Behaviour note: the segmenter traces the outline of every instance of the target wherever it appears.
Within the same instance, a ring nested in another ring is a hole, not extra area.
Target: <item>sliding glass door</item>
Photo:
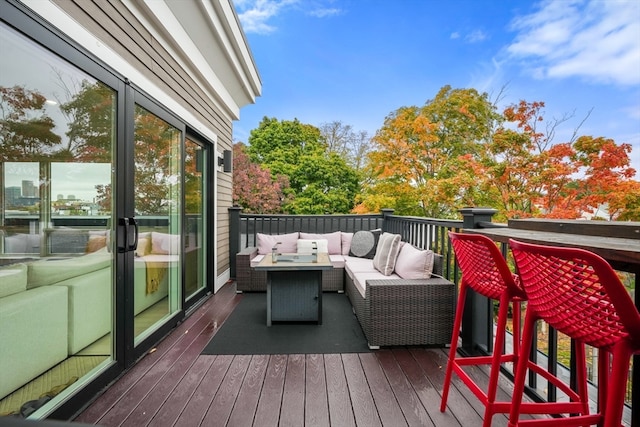
[[[134,158],[135,162],[134,179],[134,208],[138,231],[137,247],[134,260],[134,328],[137,343],[163,323],[163,319],[179,310],[181,298],[181,272],[182,236],[181,229],[182,195],[181,175],[182,167],[182,132],[161,118],[137,104],[135,108]]]
[[[0,367],[0,414],[30,414],[51,400],[53,405],[66,394],[81,387],[114,360],[114,252],[113,232],[116,135],[118,91],[84,72],[0,22],[0,43],[3,58],[0,78]]]

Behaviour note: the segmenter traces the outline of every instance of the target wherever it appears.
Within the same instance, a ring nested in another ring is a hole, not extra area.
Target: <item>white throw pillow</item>
[[[178,235],[156,232],[151,232],[151,254],[159,254],[163,255],[172,254],[178,254],[179,250],[180,236]]]
[[[404,279],[426,279],[431,277],[434,259],[434,253],[430,250],[421,250],[407,243],[402,246],[395,265],[395,273]]]
[[[342,247],[341,240],[341,231],[336,231],[338,232],[319,234],[308,233],[300,232],[300,239],[326,239],[328,243],[328,253],[332,255],[337,255],[341,254]]]
[[[328,241],[325,239],[298,239],[297,244],[297,253],[313,253],[313,243],[315,242],[317,246],[317,253],[328,253]]]
[[[376,269],[386,276],[392,275],[400,249],[401,236],[398,234],[393,234],[384,232],[379,238],[375,254],[373,260],[373,264]]]

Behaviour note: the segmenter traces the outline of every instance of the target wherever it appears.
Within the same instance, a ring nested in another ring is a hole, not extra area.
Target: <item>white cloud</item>
[[[275,27],[269,24],[268,21],[278,15],[281,10],[287,6],[295,4],[298,0],[235,0],[234,3],[238,11],[238,16],[245,32],[250,33],[268,34],[274,31]]]
[[[610,1],[598,0],[546,0],[538,5],[538,9],[535,13],[514,19],[511,28],[517,32],[517,37],[507,50],[513,57],[530,61],[527,65],[534,76],[540,78],[554,78],[581,77],[590,81],[616,84],[625,86],[640,84],[640,2],[629,0]]]
[[[238,12],[239,18],[245,33],[269,34],[277,29],[271,22],[280,14],[285,10],[299,3],[299,0],[234,0],[234,4]],[[339,15],[343,12],[341,9],[322,6],[321,2],[313,2],[313,4],[305,3],[304,8],[300,7],[308,15],[320,18]]]
[[[322,18],[330,16],[331,16],[339,15],[344,12],[340,9],[336,8],[318,8],[309,12],[308,14],[315,17]]]
[[[477,43],[483,41],[487,38],[487,34],[481,30],[474,30],[465,37],[465,41],[469,43]]]
[[[453,32],[450,36],[451,39],[456,39],[460,38],[460,33],[456,32]]]

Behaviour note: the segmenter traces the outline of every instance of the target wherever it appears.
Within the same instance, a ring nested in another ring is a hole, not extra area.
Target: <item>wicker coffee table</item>
[[[316,322],[322,325],[322,270],[333,269],[328,254],[319,252],[316,256],[301,254],[279,254],[276,263],[269,254],[254,268],[267,272],[267,326],[271,326],[273,322]]]

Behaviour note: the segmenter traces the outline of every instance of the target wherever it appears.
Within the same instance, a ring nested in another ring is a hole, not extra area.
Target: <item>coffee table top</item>
[[[317,253],[317,261],[314,262],[312,254],[278,254],[278,261],[274,263],[270,254],[265,255],[258,265],[254,267],[257,270],[312,270],[321,270],[329,269],[333,268],[327,253]]]

